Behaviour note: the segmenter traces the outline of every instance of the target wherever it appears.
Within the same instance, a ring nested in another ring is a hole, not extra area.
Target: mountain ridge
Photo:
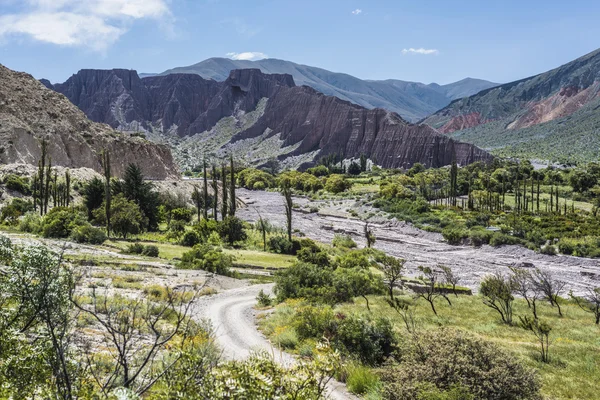
[[[214,57],[189,66],[173,68],[152,76],[160,76],[177,73],[197,74],[205,78],[220,81],[225,80],[232,69],[239,69],[258,68],[265,73],[290,73],[298,85],[307,85],[325,94],[335,96],[369,108],[382,108],[396,112],[408,121],[415,122],[447,105],[458,96],[470,95],[480,90],[498,85],[481,79],[467,78],[447,85],[429,84],[403,81],[395,79],[381,80],[364,80],[345,73],[336,72],[283,60],[271,58],[256,61],[234,60],[226,58]]]
[[[580,161],[590,161],[596,157],[586,147],[586,139],[580,132],[586,132],[588,144],[597,142],[595,138],[600,130],[600,112],[595,104],[600,100],[600,48],[568,63],[543,73],[484,90],[472,96],[456,100],[434,114],[420,121],[446,133],[486,148],[493,148],[500,154],[506,155],[509,148],[517,151],[513,155],[529,155],[533,157],[555,161],[564,158],[557,152],[552,150],[549,143],[562,148],[570,137],[576,137],[582,147],[568,154],[586,153],[586,157],[574,157]],[[561,139],[561,133],[566,136]]]
[[[458,163],[464,164],[474,161],[489,161],[491,156],[473,146],[453,141],[427,126],[408,123],[395,113],[381,109],[370,110],[349,101],[325,95],[308,86],[297,86],[290,74],[264,74],[258,69],[233,70],[224,82],[205,79],[195,74],[170,74],[140,79],[135,71],[113,70],[82,70],[64,83],[53,86],[77,105],[92,119],[111,124],[115,128],[126,130],[142,129],[170,143],[180,156],[181,164],[189,166],[209,151],[217,155],[224,151],[242,153],[254,163],[259,164],[274,156],[297,167],[314,164],[320,157],[335,153],[350,158],[364,155],[375,158],[385,167],[408,167],[417,162],[432,166],[448,165],[455,154]]]

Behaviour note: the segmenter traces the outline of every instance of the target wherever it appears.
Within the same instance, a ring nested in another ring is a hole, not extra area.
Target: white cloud
[[[27,0],[24,12],[0,16],[0,38],[13,35],[26,36],[38,41],[65,46],[79,46],[102,52],[116,42],[128,29],[134,20],[150,18],[159,21],[159,25],[168,28],[168,23],[172,21],[172,16],[165,0]]]
[[[351,13],[355,15],[358,15],[362,13],[363,12],[362,9],[358,9],[358,8],[354,10]]]
[[[226,54],[228,57],[234,60],[244,60],[253,61],[268,58],[267,54],[260,52],[245,52],[239,53],[231,52]]]
[[[402,50],[402,54],[405,55],[409,54],[430,55],[437,55],[439,54],[439,50],[435,49],[415,48],[410,48],[406,49],[406,48]]]

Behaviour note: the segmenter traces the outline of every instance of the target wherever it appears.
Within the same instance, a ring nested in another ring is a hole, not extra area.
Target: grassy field
[[[585,312],[573,304],[564,304],[563,308],[564,318],[559,318],[556,310],[545,304],[540,305],[539,317],[550,323],[552,327],[550,353],[551,362],[546,364],[539,361],[538,342],[533,334],[517,326],[509,326],[502,324],[497,313],[483,305],[481,298],[477,296],[461,296],[457,298],[451,297],[452,308],[443,299],[436,302],[439,318],[435,316],[425,301],[417,302],[416,313],[419,329],[424,330],[436,329],[440,327],[451,327],[465,330],[497,344],[508,351],[513,353],[527,365],[538,371],[542,382],[542,391],[546,399],[552,400],[575,399],[600,399],[598,388],[600,384],[600,326],[595,325],[591,314]],[[292,300],[290,304],[282,303],[274,314],[261,322],[263,331],[272,336],[289,329],[294,315],[293,308],[302,304]],[[406,335],[402,320],[387,304],[382,296],[372,296],[370,300],[371,312],[375,315],[385,316],[391,319],[399,335]],[[344,304],[336,307],[336,311],[344,313],[368,313],[364,299],[357,299],[354,304]],[[518,315],[531,315],[524,300],[515,300],[515,321],[519,320]],[[300,343],[295,348],[299,349],[304,344]]]
[[[224,252],[235,257],[234,265],[239,265],[250,266],[260,268],[286,268],[296,258],[292,256],[270,253],[254,250],[223,249]],[[180,259],[184,253],[191,249],[188,247],[167,243],[139,242],[143,245],[156,245],[159,250],[159,257],[168,260]],[[132,243],[131,242],[119,240],[110,240],[105,243],[123,250]]]

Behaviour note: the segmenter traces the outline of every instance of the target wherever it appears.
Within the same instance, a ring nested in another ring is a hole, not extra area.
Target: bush
[[[351,249],[357,247],[356,243],[349,235],[345,235],[335,234],[333,239],[332,242],[332,246],[334,247]]]
[[[277,345],[284,349],[295,349],[299,342],[296,333],[293,329],[284,329],[278,332],[276,332],[272,339]]]
[[[308,173],[317,177],[319,177],[328,176],[330,172],[328,168],[324,165],[320,165],[307,169],[307,173]]]
[[[335,288],[332,286],[333,282],[333,272],[330,268],[326,268],[307,263],[297,262],[288,268],[283,270],[277,271],[275,275],[275,293],[279,302],[281,302],[289,298],[305,298],[312,301],[330,302],[335,296]]]
[[[232,246],[237,242],[244,241],[247,237],[244,226],[243,221],[236,217],[232,216],[228,216],[222,221],[218,223],[217,228],[219,234],[223,240],[227,242]]]
[[[333,346],[351,357],[361,361],[364,364],[373,366],[382,364],[392,353],[396,349],[397,341],[392,324],[387,318],[375,318],[352,315],[348,316],[338,315],[338,323],[335,335],[333,339]]]
[[[222,249],[216,249],[209,245],[197,245],[191,250],[183,254],[181,263],[179,264],[179,268],[188,269],[198,269],[222,275],[229,275],[231,274],[230,270],[233,265],[233,257],[230,256],[223,253]]]
[[[124,251],[124,253],[129,254],[142,254],[144,247],[142,244],[138,243],[134,243],[132,244],[127,246],[127,247]]]
[[[484,229],[473,229],[469,232],[468,237],[472,245],[478,247],[484,244],[488,244],[492,237],[493,233]]]
[[[189,247],[192,247],[200,243],[200,237],[198,233],[194,231],[189,231],[185,232],[181,240],[181,245]]]
[[[557,254],[555,246],[551,245],[547,245],[540,248],[540,253],[547,255],[551,255],[553,256]],[[587,256],[587,254],[579,254],[579,256]]]
[[[8,174],[4,179],[4,183],[7,189],[18,192],[24,195],[30,195],[30,190],[29,186],[28,179],[14,174]]]
[[[47,213],[42,222],[41,232],[44,237],[59,238],[66,238],[70,236],[72,231],[78,227],[88,224],[84,216],[70,209],[59,207],[55,207]]]
[[[467,236],[467,232],[461,229],[457,228],[447,228],[442,231],[442,235],[447,242],[452,245],[459,245]]]
[[[293,254],[293,243],[289,241],[286,237],[280,236],[274,236],[269,239],[268,246],[271,251],[280,254]]]
[[[343,192],[350,188],[353,185],[341,175],[331,175],[327,180],[325,186],[325,190],[335,194]]]
[[[7,223],[13,225],[17,223],[19,218],[25,214],[33,210],[33,205],[30,201],[26,201],[22,199],[18,198],[14,198],[10,204],[5,206],[2,210],[0,214],[0,222]]]
[[[172,220],[185,222],[189,223],[192,219],[192,214],[193,216],[192,210],[185,208],[176,208],[171,211],[171,216]]]
[[[423,331],[406,350],[399,364],[381,369],[380,375],[383,385],[383,398],[389,400],[420,400],[419,393],[428,384],[444,391],[451,390],[459,384],[477,399],[486,400],[522,400],[539,398],[540,383],[536,374],[521,364],[511,355],[494,344],[472,336],[462,331],[449,329],[440,329],[433,331]]]
[[[85,243],[94,244],[98,245],[104,243],[107,237],[103,229],[98,228],[93,226],[88,223],[77,227],[72,230],[70,236],[71,240],[80,243]]]
[[[346,384],[350,392],[359,395],[364,394],[378,387],[379,381],[377,375],[373,372],[371,368],[366,367],[359,364],[351,364],[346,371],[347,375],[346,380]]]
[[[324,336],[331,336],[335,328],[334,315],[332,308],[328,306],[309,306],[300,307],[297,311],[293,324],[299,338],[299,339],[304,340],[312,338],[319,340]]]
[[[575,250],[573,245],[572,244],[568,242],[560,241],[558,245],[558,246],[560,253],[567,255],[572,255],[574,251]]]
[[[142,251],[142,255],[150,257],[158,257],[159,255],[159,250],[157,246],[153,245],[146,245],[148,246],[144,246]]]
[[[217,222],[211,219],[202,219],[194,227],[200,238],[200,242],[207,242],[212,233],[217,232],[217,228],[218,226]]]
[[[257,295],[256,299],[259,306],[264,307],[270,307],[272,304],[272,300],[270,296],[271,295],[266,294],[262,288]]]
[[[41,231],[42,221],[42,217],[36,212],[27,212],[20,221],[18,229],[23,232],[32,233],[38,233]]]

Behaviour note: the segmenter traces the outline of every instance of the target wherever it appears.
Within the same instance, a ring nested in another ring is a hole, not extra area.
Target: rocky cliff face
[[[337,97],[370,109],[381,108],[396,112],[408,121],[415,122],[448,105],[452,100],[470,95],[499,84],[482,80],[467,78],[457,82],[445,85],[427,84],[390,79],[378,81],[370,80],[363,80],[347,74],[333,72],[320,68],[298,64],[289,61],[270,58],[256,61],[238,60],[233,60],[225,58],[211,58],[195,64],[165,71],[158,75],[178,74],[185,73],[199,75],[206,79],[213,79],[217,81],[223,81],[227,79],[231,70],[240,69],[258,69],[267,74],[291,74],[296,84],[301,86],[306,85],[324,94]]]
[[[379,109],[370,110],[335,97],[324,95],[307,86],[297,87],[291,75],[283,74],[264,74],[258,69],[232,70],[225,82],[217,82],[189,74],[175,74],[139,79],[134,71],[81,71],[63,84],[53,86],[81,108],[91,119],[107,123],[116,128],[129,130],[133,127],[156,131],[176,133],[186,144],[186,157],[195,163],[203,153],[226,148],[248,158],[251,149],[258,151],[258,147],[277,146],[275,151],[252,156],[252,162],[259,163],[275,155],[281,160],[296,158],[309,165],[323,156],[334,153],[350,158],[364,154],[386,167],[410,167],[415,161],[430,166],[442,166],[450,163],[454,156],[459,164],[492,159],[489,154],[471,145],[460,143],[442,135],[425,125],[409,124],[396,114]],[[190,154],[189,141],[197,140]],[[214,136],[228,136],[219,142]],[[219,128],[229,121],[227,130]],[[253,118],[243,118],[251,114]]]
[[[40,83],[28,74],[13,71],[0,65],[0,164],[19,163],[35,164],[40,156],[40,141],[45,137],[49,144],[49,154],[54,165],[76,168],[87,167],[101,172],[100,155],[101,149],[107,149],[111,154],[113,174],[119,175],[123,172],[127,164],[133,162],[138,164],[149,178],[160,179],[178,177],[177,171],[169,148],[151,143],[141,138],[119,133],[106,125],[90,121],[85,115],[64,96],[44,86],[50,82]],[[110,107],[112,102],[101,96],[88,96],[95,91],[93,87],[85,86],[74,96],[90,105],[92,114],[99,119],[110,115],[103,110]],[[136,77],[132,75],[131,81]]]

